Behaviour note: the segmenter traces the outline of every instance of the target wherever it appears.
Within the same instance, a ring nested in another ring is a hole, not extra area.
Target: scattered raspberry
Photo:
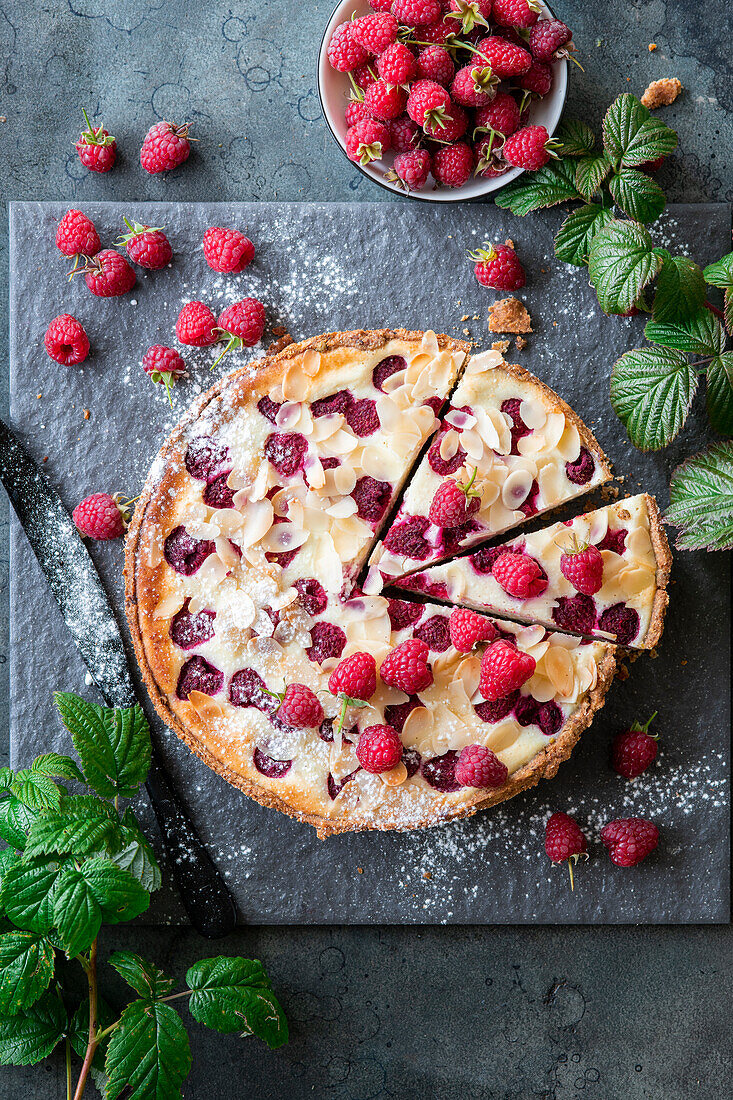
[[[197,347],[205,347],[213,345],[217,341],[216,318],[210,309],[203,302],[194,300],[188,303],[181,309],[176,324],[176,337],[180,343]]]
[[[83,130],[75,146],[82,164],[90,170],[100,173],[108,172],[113,166],[116,158],[116,140],[101,125],[96,128],[92,126],[85,110],[82,110],[87,129]]]
[[[583,593],[591,596],[598,592],[603,584],[603,557],[597,546],[579,543],[574,539],[572,545],[562,552],[560,559],[560,571],[577,592]]]
[[[320,726],[324,719],[323,707],[314,692],[304,684],[292,684],[287,687],[276,716],[289,726],[297,728],[315,728]]]
[[[361,734],[356,749],[356,756],[364,770],[373,774],[378,774],[393,769],[400,761],[402,756],[403,748],[399,735],[396,730],[387,725],[377,725],[366,728]]]
[[[451,106],[451,100],[447,90],[433,80],[418,80],[411,87],[406,107],[409,117],[420,126],[426,127],[444,128],[445,120]]]
[[[87,335],[81,323],[70,314],[62,314],[51,320],[44,337],[44,345],[49,356],[55,361],[63,365],[77,365],[85,360],[89,351],[90,343]]]
[[[530,68],[532,61],[532,55],[526,50],[498,36],[489,36],[480,40],[477,47],[479,54],[485,58],[492,69],[495,76],[502,80],[512,77],[520,76]]]
[[[185,363],[182,357],[175,349],[160,345],[152,345],[144,355],[142,363],[145,373],[150,377],[152,382],[165,385],[169,401],[172,405],[171,392],[173,383],[185,373]]]
[[[519,77],[517,82],[519,87],[540,97],[544,97],[550,92],[553,82],[553,73],[550,65],[535,60],[530,68],[526,73]]]
[[[101,246],[100,238],[92,221],[80,211],[71,208],[62,218],[59,223],[56,234],[56,246],[66,257],[72,257],[76,255],[93,256],[100,250]]]
[[[423,48],[417,58],[417,75],[419,79],[430,81],[445,87],[449,86],[455,74],[455,66],[448,50],[438,44]]]
[[[472,148],[464,142],[456,142],[455,144],[440,147],[433,156],[433,175],[437,182],[443,185],[456,188],[462,186],[469,180],[472,174],[475,162]]]
[[[491,643],[484,652],[481,663],[481,672],[479,690],[483,698],[488,701],[495,701],[520,687],[533,675],[536,665],[534,658],[518,649],[507,641],[501,639]]]
[[[438,22],[443,14],[439,0],[393,0],[392,13],[401,24],[411,27],[417,26],[421,27]]]
[[[462,653],[469,653],[476,644],[482,641],[493,641],[497,636],[497,631],[491,620],[470,610],[458,608],[451,612],[449,622],[450,640],[455,649]]]
[[[495,97],[498,79],[493,72],[491,66],[471,63],[458,70],[450,87],[450,93],[453,100],[464,106],[478,108],[490,104]]]
[[[534,25],[539,18],[540,6],[537,0],[494,0],[492,10],[494,23],[504,27],[526,29]]]
[[[120,537],[124,532],[126,524],[125,519],[125,511],[114,497],[108,493],[97,493],[86,498],[73,509],[72,518],[79,532],[84,536],[99,540],[108,540]]]
[[[236,274],[241,272],[253,261],[255,254],[255,249],[252,243],[244,234],[237,230],[218,227],[210,227],[205,232],[203,238],[203,246],[204,256],[209,267],[216,272]]]
[[[88,259],[84,266],[75,269],[74,273],[79,271],[84,273],[86,285],[94,296],[106,298],[122,295],[130,291],[136,282],[135,272],[125,258],[113,249],[106,249],[99,252],[92,258]]]
[[[403,88],[389,84],[385,79],[380,77],[365,92],[365,104],[370,114],[379,121],[388,121],[403,115],[407,101],[407,94]]]
[[[380,160],[384,152],[390,148],[390,136],[389,131],[383,123],[369,118],[359,122],[347,131],[345,144],[348,158],[365,166],[376,160]]]
[[[366,63],[369,57],[368,51],[355,39],[353,32],[353,25],[352,21],[346,21],[336,28],[330,40],[327,51],[328,60],[333,68],[340,72],[349,72]]]
[[[179,125],[165,121],[161,121],[152,126],[145,137],[140,154],[140,162],[144,170],[151,174],[172,170],[188,159],[190,152],[190,144],[188,138],[190,123]]]
[[[455,19],[458,25],[457,33],[461,32],[467,35],[471,34],[475,27],[488,28],[492,9],[492,0],[450,0],[448,17]]]
[[[127,218],[122,217],[129,232],[118,239],[117,244],[124,245],[128,255],[132,261],[149,270],[156,270],[161,269],[169,264],[172,258],[172,248],[162,228],[152,228],[134,221],[131,223]]]
[[[528,43],[531,54],[537,60],[543,62],[551,62],[561,57],[567,57],[574,49],[571,43],[567,49],[563,49],[572,40],[572,32],[564,23],[557,19],[550,20],[539,20],[531,29]]]
[[[587,858],[587,840],[577,823],[570,815],[560,812],[555,812],[548,820],[546,824],[545,843],[546,854],[553,863],[557,864],[567,861],[570,877],[571,889],[574,889],[574,865],[582,855]]]
[[[390,13],[385,12],[367,15],[354,21],[352,25],[352,38],[370,53],[376,55],[380,54],[396,41],[399,27],[397,19]]]
[[[482,285],[499,290],[517,290],[523,287],[526,281],[524,270],[513,248],[505,245],[494,245],[485,241],[483,247],[468,254],[474,262],[474,271],[477,281]]]
[[[429,509],[429,519],[431,523],[444,528],[454,528],[465,522],[480,506],[480,498],[478,492],[472,488],[477,471],[475,467],[469,481],[465,486],[451,478],[444,480],[435,493]]]
[[[379,76],[392,85],[407,85],[417,76],[417,62],[411,50],[401,42],[393,42],[377,58],[376,66]]]
[[[405,641],[394,648],[383,661],[380,670],[380,677],[385,684],[411,695],[428,688],[433,682],[433,674],[428,662],[429,647],[424,641],[414,638]]]
[[[432,161],[429,152],[424,149],[418,149],[400,154],[395,157],[392,171],[386,174],[386,178],[399,186],[403,185],[406,192],[422,190],[425,186],[432,167]]]
[[[516,99],[509,93],[500,92],[490,104],[478,108],[474,119],[476,131],[489,133],[493,132],[505,136],[511,135],[518,129],[520,122],[520,111]]]
[[[650,724],[656,716],[656,711],[643,726],[635,721],[629,729],[617,735],[613,742],[611,759],[612,767],[618,774],[627,779],[634,779],[645,771],[656,758],[658,749],[657,737],[648,732]]]
[[[510,551],[505,551],[497,558],[492,567],[492,575],[503,590],[513,597],[520,599],[532,599],[541,595],[547,588],[548,580],[544,571],[537,561],[527,554]]]
[[[419,129],[413,120],[406,114],[397,119],[391,120],[388,124],[391,146],[396,154],[412,151],[415,147],[419,133]]]
[[[484,789],[502,787],[508,779],[508,768],[496,755],[491,749],[479,744],[473,744],[465,747],[460,753],[455,768],[455,777],[458,782],[465,786]]]
[[[552,145],[550,141],[548,132],[544,126],[530,125],[521,129],[506,139],[502,151],[503,160],[516,167],[531,171],[537,171],[547,163],[551,156]]]
[[[254,298],[245,298],[226,307],[218,319],[218,328],[223,338],[228,339],[226,346],[213,365],[217,365],[228,352],[254,346],[261,339],[265,324],[265,309],[261,302]]]
[[[639,863],[657,847],[659,840],[659,830],[651,821],[634,817],[612,821],[601,830],[601,840],[608,850],[612,862],[618,866],[631,867]]]
[[[376,663],[374,658],[371,654],[359,651],[342,660],[331,673],[328,684],[331,693],[342,699],[354,700],[358,703],[368,701],[376,690]]]

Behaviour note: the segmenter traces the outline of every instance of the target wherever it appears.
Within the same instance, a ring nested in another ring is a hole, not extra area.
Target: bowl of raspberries
[[[368,0],[346,0],[336,7],[326,29],[319,54],[318,89],[326,123],[345,154],[364,174],[385,188],[427,202],[453,202],[479,198],[497,190],[525,170],[537,171],[555,154],[552,136],[562,114],[567,88],[567,61],[573,53],[572,33],[541,0]]]

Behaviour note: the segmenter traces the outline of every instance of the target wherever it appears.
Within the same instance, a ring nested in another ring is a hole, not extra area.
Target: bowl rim
[[[486,202],[497,192],[521,176],[527,170],[520,168],[515,168],[503,177],[497,177],[501,182],[487,190],[471,196],[462,195],[460,187],[452,193],[445,191],[445,197],[438,198],[428,192],[407,192],[383,179],[378,178],[357,162],[352,161],[348,156],[341,139],[331,124],[325,102],[321,79],[321,69],[323,58],[327,48],[326,38],[336,13],[347,4],[347,0],[338,0],[326,22],[316,60],[316,80],[319,100],[324,120],[332,137],[345,159],[372,183],[398,198],[428,203],[438,206],[461,202]],[[550,133],[551,138],[560,122],[566,105],[568,92],[568,61],[561,58],[557,65],[562,67],[564,81],[559,106],[558,119]],[[552,19],[556,17],[546,0],[540,0]],[[493,181],[487,181],[487,185]]]

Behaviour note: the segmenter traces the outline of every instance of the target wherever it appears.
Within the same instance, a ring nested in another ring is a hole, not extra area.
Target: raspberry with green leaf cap
[[[330,692],[342,702],[342,707],[338,729],[342,730],[347,709],[351,706],[362,707],[366,705],[376,691],[376,662],[373,654],[359,651],[340,661],[329,677],[328,686]]]
[[[75,145],[76,150],[82,164],[90,170],[100,173],[106,173],[113,167],[116,157],[116,139],[109,134],[103,126],[93,127],[84,108],[81,108],[87,128],[81,134]]]
[[[658,748],[658,735],[649,734],[649,726],[657,715],[656,710],[643,726],[635,720],[629,729],[617,735],[612,746],[611,762],[614,770],[623,777],[630,780],[642,774],[656,760]]]
[[[422,190],[427,182],[432,165],[430,153],[424,149],[414,149],[408,152],[399,154],[394,158],[393,168],[385,174],[384,178],[409,192]]]
[[[72,513],[74,523],[82,536],[104,541],[117,538],[123,535],[129,520],[129,506],[134,502],[118,494],[96,493],[86,498],[76,506]]]
[[[265,324],[265,310],[263,304],[255,298],[246,298],[228,306],[220,315],[217,326],[222,338],[227,340],[225,348],[212,365],[212,370],[225,355],[231,351],[254,346],[261,339]]]
[[[474,272],[477,280],[482,285],[493,289],[514,291],[522,288],[526,281],[524,270],[513,248],[505,245],[494,245],[485,241],[483,247],[469,253],[469,257],[475,262]]]
[[[450,94],[455,101],[464,106],[477,108],[489,104],[495,97],[498,84],[498,79],[489,65],[470,63],[458,70],[450,87]]]
[[[545,852],[554,865],[567,861],[570,878],[571,890],[574,890],[574,866],[580,858],[588,859],[587,848],[587,840],[577,823],[570,815],[560,812],[556,812],[547,820],[545,834]]]
[[[575,48],[572,42],[572,31],[561,21],[557,19],[550,19],[537,21],[531,28],[528,43],[530,52],[535,59],[542,62],[552,62],[561,58],[571,59]]]
[[[449,93],[440,84],[430,80],[418,80],[412,85],[406,107],[408,115],[420,126],[424,128],[436,129],[443,128],[452,103]]]
[[[592,596],[600,590],[603,584],[603,572],[604,564],[602,555],[597,546],[579,541],[577,536],[573,535],[568,545],[563,547],[560,559],[560,569],[562,574],[577,592]]]
[[[347,155],[349,159],[365,167],[374,161],[381,160],[382,156],[390,147],[390,134],[388,128],[381,122],[370,118],[364,119],[348,129],[345,142]]]
[[[143,225],[135,221],[131,221],[126,217],[122,218],[129,232],[121,236],[115,243],[119,246],[124,246],[128,255],[132,261],[149,270],[158,270],[170,263],[172,256],[172,248],[162,228]]]
[[[162,345],[157,344],[150,347],[143,357],[142,365],[145,372],[150,378],[153,383],[165,385],[169,402],[172,408],[171,390],[175,381],[185,373],[185,363],[182,357],[175,349]]]
[[[550,138],[547,129],[540,125],[530,125],[524,127],[511,136],[505,141],[502,152],[503,159],[512,166],[531,171],[537,171],[547,163],[551,157],[557,158],[556,150],[560,143]]]
[[[463,107],[456,103],[451,103],[449,111],[436,122],[432,121],[427,117],[423,127],[426,136],[445,145],[458,141],[467,131],[469,122],[468,113]]]
[[[450,9],[447,14],[447,18],[456,20],[459,27],[457,33],[470,34],[475,27],[488,28],[492,9],[492,0],[450,0]]]
[[[428,517],[431,523],[442,528],[451,528],[459,526],[467,520],[471,514],[475,513],[480,508],[480,492],[473,487],[477,474],[477,468],[474,468],[468,483],[464,485],[451,478],[446,479],[438,488],[431,503]]]

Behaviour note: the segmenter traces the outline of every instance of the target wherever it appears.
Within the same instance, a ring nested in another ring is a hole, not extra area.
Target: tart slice
[[[373,551],[366,589],[377,593],[382,583],[453,556],[458,550],[472,546],[585,493],[608,480],[611,475],[607,459],[589,429],[555,393],[520,366],[506,364],[499,352],[491,351],[472,357],[441,421],[440,428],[405,493],[399,512],[386,537]]]
[[[645,493],[495,546],[480,549],[470,556],[424,570],[393,584],[456,604],[519,619],[590,636],[608,638],[624,646],[651,650],[661,637],[668,598],[667,589],[671,565],[671,555],[656,501]]]

